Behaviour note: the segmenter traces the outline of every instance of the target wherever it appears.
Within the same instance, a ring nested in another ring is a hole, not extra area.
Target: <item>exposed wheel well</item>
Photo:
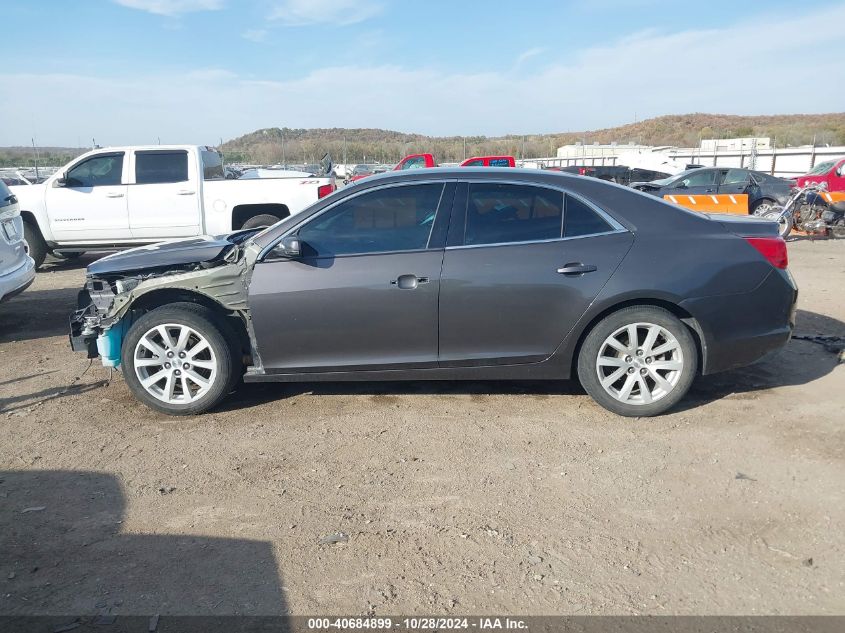
[[[250,204],[238,205],[233,208],[232,215],[232,230],[239,230],[250,218],[265,214],[269,214],[277,217],[282,220],[290,215],[288,207],[284,204],[272,203],[266,203],[262,204]]]
[[[706,350],[703,345],[703,335],[696,319],[688,312],[674,303],[659,299],[644,298],[640,299],[633,299],[621,302],[606,309],[594,317],[583,329],[580,335],[572,357],[571,376],[577,376],[578,357],[584,341],[589,333],[597,323],[609,315],[624,308],[634,306],[653,306],[662,308],[670,312],[685,324],[691,332],[695,343],[699,361],[699,372],[703,369],[706,358]]]
[[[23,220],[23,221],[31,223],[40,233],[40,229],[33,213],[25,210],[21,210],[20,214]]]
[[[181,302],[193,303],[207,307],[217,315],[223,319],[226,324],[230,326],[240,342],[242,355],[251,355],[251,348],[250,341],[244,321],[238,314],[226,309],[216,301],[205,295],[188,290],[175,288],[164,288],[157,290],[153,290],[140,296],[131,306],[131,311],[144,313],[165,305]]]

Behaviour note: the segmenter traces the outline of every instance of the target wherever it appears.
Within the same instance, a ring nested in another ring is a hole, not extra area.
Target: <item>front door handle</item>
[[[194,195],[196,191],[190,190],[179,190],[178,192],[177,190],[177,195]]]
[[[418,277],[413,274],[405,274],[399,276],[397,279],[390,281],[390,284],[396,286],[400,289],[416,289],[421,284],[425,284],[430,282],[429,277]]]
[[[124,197],[124,193],[114,192],[110,192],[106,194],[106,197],[111,198],[120,198]]]
[[[557,273],[569,276],[580,276],[586,273],[597,271],[596,265],[585,265],[579,262],[566,263],[565,266],[557,269]]]

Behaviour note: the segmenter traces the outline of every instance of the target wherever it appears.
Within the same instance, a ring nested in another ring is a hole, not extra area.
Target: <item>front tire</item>
[[[175,303],[151,310],[132,324],[123,342],[122,349],[123,374],[132,393],[146,406],[169,415],[192,415],[202,413],[214,407],[223,400],[239,377],[235,339],[221,319],[205,306],[187,303]]]
[[[698,354],[694,339],[687,326],[667,310],[652,306],[632,306],[611,314],[594,326],[585,339],[578,356],[578,375],[583,387],[596,402],[613,413],[629,417],[644,417],[658,415],[675,406],[687,393],[695,377],[698,367]]]
[[[46,258],[48,251],[47,245],[37,226],[31,220],[24,220],[24,237],[28,246],[28,254],[35,262],[36,269],[40,268],[43,264]]]

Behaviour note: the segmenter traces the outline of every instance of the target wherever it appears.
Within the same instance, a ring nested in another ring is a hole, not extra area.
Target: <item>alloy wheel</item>
[[[134,349],[134,369],[141,386],[153,397],[168,404],[184,404],[193,402],[205,395],[214,384],[218,371],[217,359],[209,342],[200,332],[183,324],[167,323],[150,328],[139,340]]]
[[[684,367],[684,359],[680,343],[674,335],[664,327],[655,324],[639,322],[620,327],[604,340],[599,349],[596,365],[599,381],[603,389],[616,400],[625,404],[640,405],[650,404],[665,397],[674,389],[681,377]]]

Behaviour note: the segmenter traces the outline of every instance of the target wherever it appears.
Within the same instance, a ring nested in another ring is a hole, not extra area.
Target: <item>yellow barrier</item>
[[[820,193],[821,197],[827,201],[825,202],[831,203],[840,201],[845,200],[845,191],[838,191],[834,192],[824,192]]]
[[[692,195],[674,194],[672,195],[663,195],[664,199],[694,211],[712,213],[724,213],[748,215],[748,194],[718,194]]]

